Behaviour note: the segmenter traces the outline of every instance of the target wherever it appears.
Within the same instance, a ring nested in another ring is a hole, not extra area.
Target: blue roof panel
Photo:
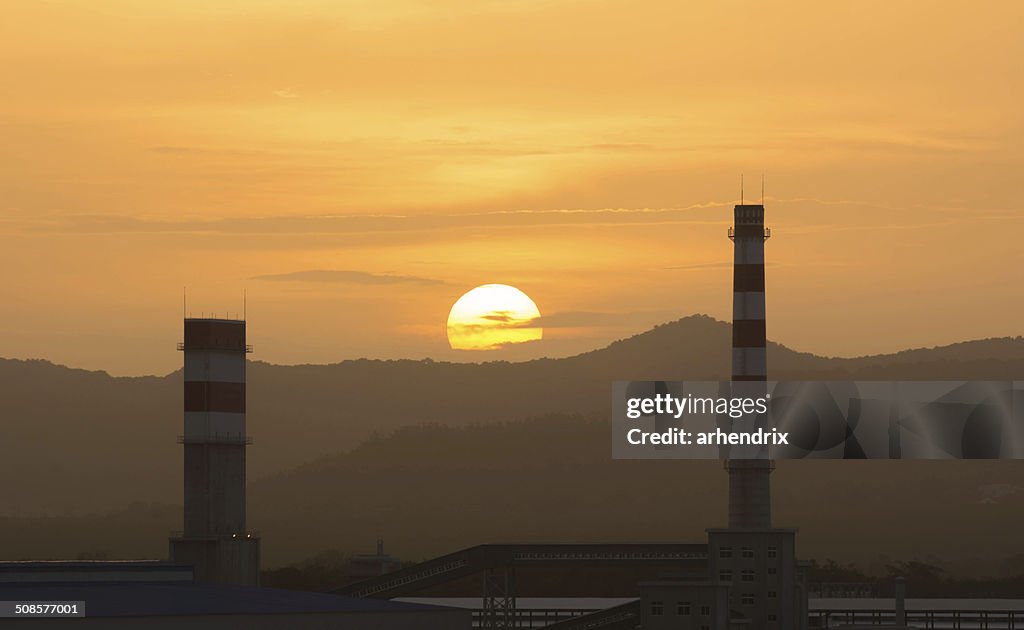
[[[0,583],[0,601],[85,601],[85,615],[91,617],[170,616],[179,615],[315,613],[338,612],[372,612],[376,613],[441,611],[447,609],[435,606],[268,588],[219,584],[176,582],[124,582],[80,583]]]

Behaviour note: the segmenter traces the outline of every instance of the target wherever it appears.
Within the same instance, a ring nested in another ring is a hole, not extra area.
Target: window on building
[[[777,621],[777,615],[771,614],[768,615],[768,620],[769,622],[773,622]]]
[[[746,606],[750,606],[754,605],[754,595],[750,593],[744,593],[741,598],[741,605]]]
[[[650,606],[650,614],[653,616],[659,616],[663,615],[664,606],[662,601],[651,601]]]
[[[710,626],[708,625],[702,625],[701,628],[701,630],[711,630]]]
[[[733,578],[733,572],[730,570],[720,570],[719,575],[720,581],[730,582]]]
[[[743,547],[741,551],[742,558],[751,559],[755,557],[755,554],[753,549],[749,547]]]
[[[777,593],[778,592],[771,590],[767,593],[768,598],[772,599],[777,598]]]
[[[745,582],[751,582],[755,581],[756,574],[754,570],[747,569],[742,571],[741,576],[741,580]]]
[[[710,616],[711,614],[711,607],[709,606],[702,606],[701,609],[701,615],[704,616]]]
[[[778,551],[776,546],[769,546],[767,549],[767,557],[772,559],[777,558]]]
[[[691,615],[691,606],[690,602],[677,602],[677,615]]]
[[[769,575],[773,575],[777,574],[777,568],[775,567],[768,567],[767,571]]]
[[[719,558],[732,558],[732,546],[724,546],[719,548]]]

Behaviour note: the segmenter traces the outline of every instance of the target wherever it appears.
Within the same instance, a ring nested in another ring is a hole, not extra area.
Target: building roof
[[[104,581],[109,582],[146,581],[150,582],[165,581],[193,581],[193,570],[191,565],[153,560],[99,561],[80,560],[82,561],[0,561],[0,583],[21,582],[85,582]]]
[[[747,528],[713,527],[704,529],[709,534],[727,533],[750,534],[795,534],[799,532],[799,528],[783,527],[757,528]]]
[[[48,582],[44,583],[0,583],[0,601],[85,601],[85,614],[90,617],[117,617],[240,614],[353,613],[389,613],[445,611],[449,609],[428,605],[257,587],[203,583],[179,582]]]

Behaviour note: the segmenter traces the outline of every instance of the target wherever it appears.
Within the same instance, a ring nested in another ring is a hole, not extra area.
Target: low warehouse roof
[[[358,598],[270,588],[190,582],[84,582],[0,583],[0,601],[80,601],[85,603],[85,614],[89,617],[123,617],[234,614],[359,613],[449,612],[451,609],[431,605]]]

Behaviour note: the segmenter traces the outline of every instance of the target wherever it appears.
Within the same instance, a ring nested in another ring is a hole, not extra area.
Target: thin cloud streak
[[[687,216],[696,211],[721,209],[725,212],[740,200],[711,201],[676,207],[563,208],[507,210],[435,214],[405,213],[379,213],[253,216],[205,220],[177,220],[105,214],[90,214],[0,217],[0,221],[12,229],[30,232],[92,234],[143,233],[196,234],[349,234],[448,230],[470,228],[496,229],[538,226],[660,224],[719,225],[723,219]],[[885,211],[898,210],[894,206],[847,199],[833,200],[806,197],[788,198],[765,196],[765,203],[794,204],[809,204],[825,206],[853,206]],[[995,214],[964,207],[946,206],[933,208],[944,213],[969,215],[974,220],[997,220],[1020,218],[1024,215],[1008,209]],[[818,226],[805,224],[799,228],[799,232],[811,232],[821,229],[838,229],[829,223]],[[934,220],[926,223],[908,223],[906,228],[935,226]],[[853,226],[857,229],[883,229],[904,226],[879,225],[869,227]]]
[[[443,280],[404,275],[382,274],[351,270],[306,270],[279,274],[269,274],[251,277],[251,279],[278,282],[309,282],[332,283],[345,283],[365,285],[384,285],[407,284],[436,286],[446,284]]]
[[[673,214],[682,215],[691,211],[730,207],[739,201],[713,201],[678,207],[607,208],[585,209],[560,208],[537,210],[514,210],[437,214],[389,214],[377,213],[243,217],[208,220],[171,220],[159,218],[140,218],[109,214],[54,215],[13,219],[8,222],[27,231],[88,234],[116,233],[249,234],[355,233],[442,230],[465,228],[489,228],[584,224],[588,225],[644,223],[660,223]],[[681,217],[675,223],[698,224],[717,224],[721,221]]]
[[[673,311],[639,311],[617,312],[587,311],[565,311],[543,316],[536,320],[534,325],[546,328],[561,328],[565,329],[580,328],[616,328],[626,326],[645,325],[651,321],[670,320],[676,315]]]

